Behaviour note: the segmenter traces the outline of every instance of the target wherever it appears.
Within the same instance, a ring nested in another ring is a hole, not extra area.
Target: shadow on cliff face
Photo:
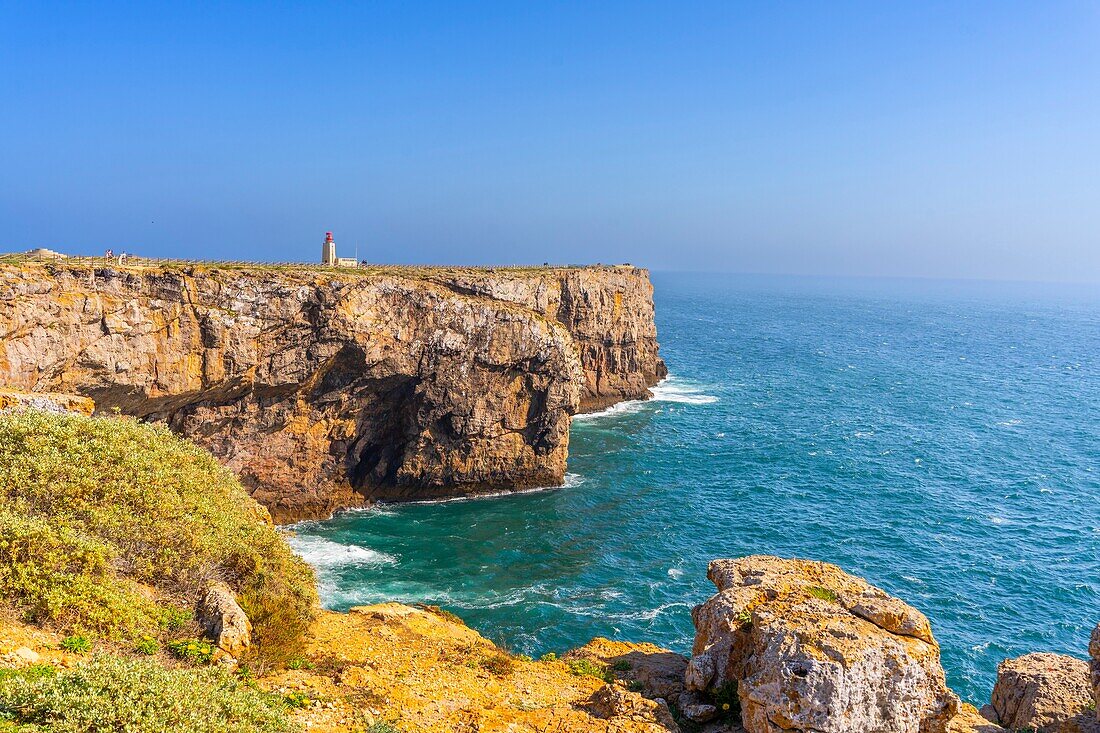
[[[359,413],[355,441],[347,448],[347,474],[353,487],[360,492],[367,492],[370,486],[387,486],[395,484],[410,435],[415,435],[415,393],[418,380],[413,377],[400,375],[369,381],[363,391],[370,394],[370,399]],[[334,451],[341,447],[334,443]]]
[[[416,433],[415,421],[417,414],[416,388],[420,380],[413,375],[399,374],[378,378],[363,378],[366,369],[364,352],[357,347],[345,346],[331,361],[323,376],[311,391],[310,400],[314,405],[323,406],[325,402],[338,403],[351,398],[363,405],[356,415],[354,435],[345,440],[333,440],[330,453],[339,461],[344,461],[349,482],[355,490],[369,496],[371,487],[392,485],[396,483],[408,442]]]

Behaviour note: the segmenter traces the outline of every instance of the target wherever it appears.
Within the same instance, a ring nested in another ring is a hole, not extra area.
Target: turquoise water
[[[867,578],[925,611],[933,622],[951,685],[971,702],[987,701],[999,660],[1029,651],[1048,650],[1083,655],[1100,607],[1100,293],[1087,288],[973,283],[806,279],[656,274],[655,281],[660,344],[672,374],[649,403],[629,403],[573,423],[568,488],[506,497],[348,513],[327,522],[299,524],[294,546],[319,569],[325,605],[336,609],[387,599],[440,603],[498,642],[528,654],[565,650],[597,635],[656,642],[686,653],[692,641],[690,608],[714,592],[704,575],[708,559],[761,552],[828,560]]]

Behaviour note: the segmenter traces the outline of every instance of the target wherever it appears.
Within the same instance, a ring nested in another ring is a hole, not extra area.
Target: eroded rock
[[[217,582],[210,585],[200,599],[196,611],[196,618],[206,634],[215,644],[222,653],[234,659],[238,658],[251,647],[251,636],[252,626],[247,616],[236,600],[236,596],[226,584]]]
[[[1097,720],[1100,721],[1100,624],[1098,624],[1091,634],[1088,650],[1090,655],[1090,663],[1091,681],[1093,689],[1093,696]]]
[[[0,411],[5,410],[32,409],[58,413],[70,412],[90,416],[95,411],[95,404],[93,400],[78,395],[46,392],[42,393],[33,393],[4,389],[0,389]]]
[[[728,696],[734,685],[740,701],[743,725],[748,733],[788,733],[792,731],[823,733],[943,733],[959,708],[958,698],[947,688],[935,640],[925,615],[881,590],[829,564],[764,556],[712,561],[707,573],[720,592],[692,612],[697,634],[685,681],[689,689],[711,697]]]
[[[1002,662],[998,667],[998,677],[992,693],[991,707],[999,724],[1010,729],[1031,729],[1039,733],[1056,733],[1063,723],[1091,710],[1093,703],[1093,690],[1091,685],[1089,666],[1085,661],[1064,655],[1048,653],[1033,653]]]
[[[597,690],[590,699],[589,707],[595,716],[604,719],[640,722],[656,721],[667,730],[679,733],[679,727],[675,722],[664,700],[652,700],[613,684],[608,684]]]

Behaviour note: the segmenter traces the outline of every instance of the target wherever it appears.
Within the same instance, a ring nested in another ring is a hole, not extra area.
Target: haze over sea
[[[829,279],[656,273],[658,339],[671,373],[649,402],[628,403],[574,421],[566,489],[450,503],[391,506],[298,525],[292,545],[319,570],[324,603],[335,610],[383,600],[434,603],[454,611],[480,632],[518,653],[562,652],[597,635],[662,644],[687,654],[693,634],[689,610],[714,592],[705,575],[709,559],[765,553],[833,561],[920,608],[932,619],[951,686],[970,702],[987,702],[999,660],[1033,650],[1084,655],[1100,606],[1100,287],[947,281]]]

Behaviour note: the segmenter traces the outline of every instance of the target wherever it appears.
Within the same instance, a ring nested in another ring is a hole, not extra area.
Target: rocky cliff
[[[571,414],[645,396],[666,371],[658,355],[648,272],[630,267],[510,270],[380,268],[364,271],[281,268],[117,267],[25,263],[0,267],[0,385],[37,392],[72,392],[92,398],[100,409],[163,422],[214,452],[281,521],[326,515],[335,509],[374,500],[428,499],[559,484],[564,476]]]

